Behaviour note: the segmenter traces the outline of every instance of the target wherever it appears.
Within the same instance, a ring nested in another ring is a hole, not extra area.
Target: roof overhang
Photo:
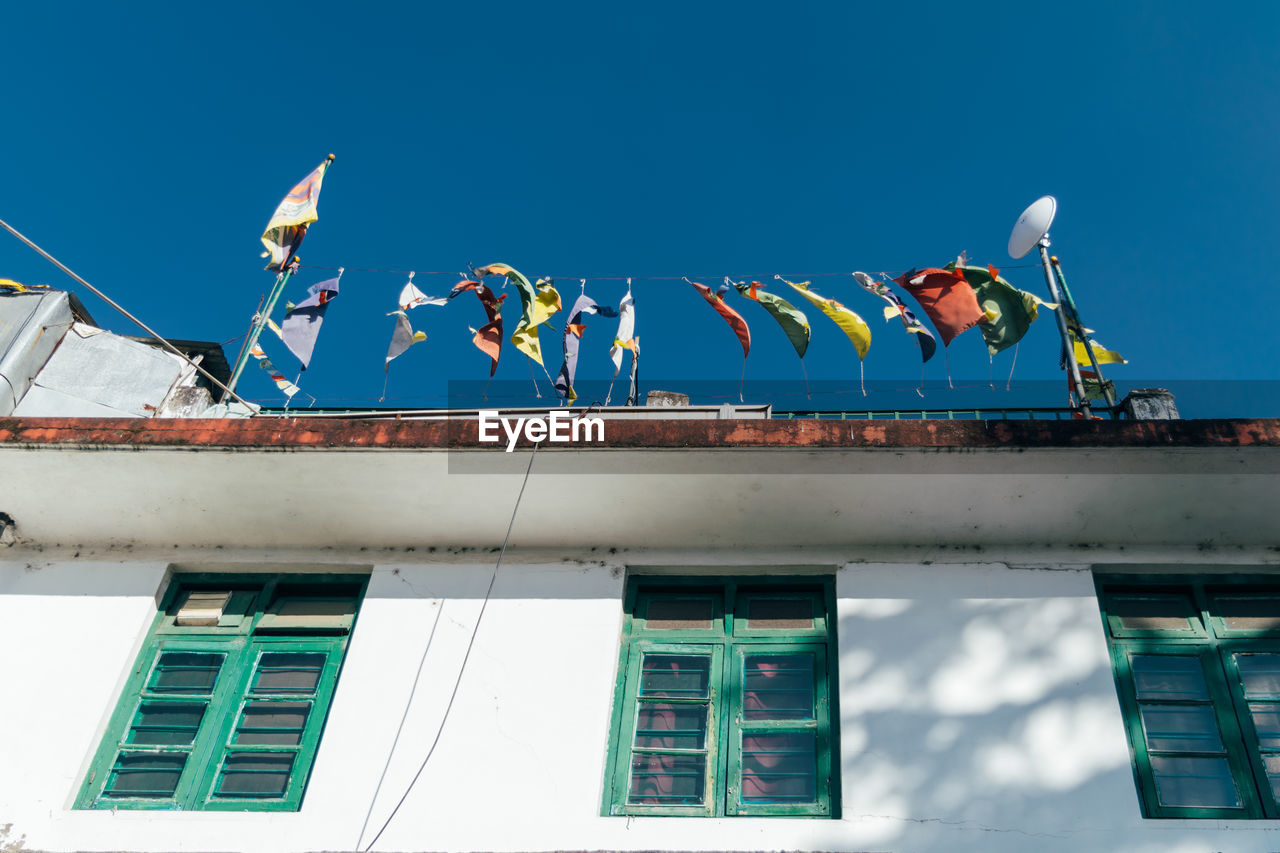
[[[794,548],[905,545],[943,546],[1060,545],[1280,548],[1275,512],[1280,492],[1280,420],[1150,421],[1145,422],[660,420],[609,421],[602,443],[539,446],[511,537],[512,545],[534,548]],[[256,418],[247,420],[168,420],[0,419],[0,512],[13,518],[20,541],[37,546],[456,547],[492,548],[500,545],[531,456],[523,440],[514,453],[477,441],[477,422]]]

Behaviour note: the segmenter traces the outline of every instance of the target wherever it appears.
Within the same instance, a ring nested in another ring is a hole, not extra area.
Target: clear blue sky
[[[274,276],[262,270],[258,237],[279,199],[331,151],[337,155],[301,255],[305,264],[348,268],[301,386],[325,406],[375,403],[402,274],[368,271],[416,269],[422,290],[443,294],[467,265],[504,261],[531,276],[554,275],[568,303],[580,289],[615,305],[625,285],[596,277],[633,275],[644,377],[673,388],[693,379],[739,380],[742,355],[730,331],[685,283],[646,278],[838,274],[813,284],[861,314],[874,330],[866,379],[909,387],[921,377],[917,346],[847,274],[943,265],[965,249],[976,263],[997,265],[1015,285],[1047,297],[1041,271],[1005,254],[1010,227],[1025,206],[1044,193],[1060,200],[1052,237],[1088,326],[1132,363],[1109,370],[1116,381],[1280,380],[1275,327],[1280,291],[1270,274],[1280,188],[1280,5],[1263,2],[1213,7],[1187,2],[1050,4],[670,3],[301,4],[287,9],[248,4],[86,4],[11,4],[3,11],[5,95],[0,215],[167,336],[224,341],[240,336]],[[410,317],[428,338],[392,365],[387,405],[444,405],[445,380],[484,380],[489,367],[466,328],[484,323],[480,303],[468,293],[444,308],[417,308]],[[748,379],[799,380],[798,363],[783,334],[759,307],[730,295],[754,332]],[[1045,314],[1022,342],[1014,378],[1044,381],[1042,405],[1062,404],[1056,326]],[[857,380],[859,365],[848,342],[826,318],[809,309],[814,336],[805,362],[810,380]],[[950,372],[958,382],[1008,376],[1011,351],[989,362],[977,329],[951,343]],[[8,235],[0,232],[0,278],[78,287]],[[593,320],[583,340],[580,378],[607,378],[614,321]],[[496,379],[529,386],[528,361],[507,343]],[[284,402],[264,373],[249,369],[241,392],[270,405]],[[132,334],[129,324],[90,294],[81,294],[102,326]],[[285,296],[297,302],[327,271],[305,267]],[[1238,414],[1279,414],[1275,398],[1256,395]],[[297,364],[276,339],[263,341],[290,378]],[[559,368],[559,334],[542,331],[550,373]],[[925,368],[930,381],[946,381],[942,349]],[[518,320],[518,296],[508,287],[507,336]]]

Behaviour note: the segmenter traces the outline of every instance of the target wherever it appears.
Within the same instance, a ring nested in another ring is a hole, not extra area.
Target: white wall
[[[837,574],[843,815],[840,820],[616,818],[599,815],[624,587],[623,567],[574,562],[533,563],[516,559],[502,566],[450,715],[434,754],[375,848],[381,850],[702,849],[1164,851],[1280,849],[1280,833],[1270,822],[1142,821],[1091,578],[1081,570],[1012,570],[997,564],[850,564]],[[70,807],[134,657],[146,634],[169,566],[163,561],[89,561],[68,556],[48,563],[0,562],[0,827],[13,823],[6,840],[42,850],[347,850],[367,846],[419,770],[438,729],[490,579],[491,563],[380,562],[373,571],[302,809],[297,814],[75,811]],[[749,560],[668,553],[654,562],[736,566]]]

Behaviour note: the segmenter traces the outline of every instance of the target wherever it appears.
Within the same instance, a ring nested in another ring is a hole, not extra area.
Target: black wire
[[[496,580],[510,537],[521,500],[527,484],[539,443],[535,443],[531,454],[526,472],[514,506],[509,526],[469,641],[451,694],[434,739],[420,766],[400,799],[368,846],[363,850],[368,853],[395,817],[425,769],[439,742],[459,689],[463,675]]]

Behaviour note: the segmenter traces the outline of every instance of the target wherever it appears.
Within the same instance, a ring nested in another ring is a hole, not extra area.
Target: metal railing
[[[997,407],[999,408],[867,410],[846,410],[834,411],[812,410],[774,410],[773,419],[864,420],[1071,420],[1077,417],[1077,413],[1069,407]],[[1109,415],[1113,418],[1118,416],[1105,407],[1094,407],[1095,417]]]

